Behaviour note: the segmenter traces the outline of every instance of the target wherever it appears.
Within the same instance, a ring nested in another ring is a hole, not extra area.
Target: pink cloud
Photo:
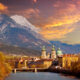
[[[38,2],[36,1],[38,0],[33,0],[34,3]]]
[[[30,18],[34,16],[37,17],[38,17],[40,12],[39,9],[35,8],[37,9],[30,8],[28,9],[23,12],[26,17],[26,18]]]

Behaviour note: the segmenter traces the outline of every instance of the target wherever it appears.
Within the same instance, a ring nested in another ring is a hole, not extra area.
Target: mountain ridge
[[[60,47],[64,54],[65,53],[69,53],[73,54],[76,53],[80,53],[80,44],[70,45],[72,44],[63,43],[59,41],[50,41],[52,45],[53,43],[54,47],[55,45],[57,50],[58,47],[59,49]]]
[[[27,29],[23,28],[26,26],[24,26],[18,24],[12,19],[8,16],[6,15],[0,15],[0,40],[2,43],[6,43],[12,45],[14,45],[22,47],[26,47],[34,49],[39,49],[44,45],[50,45],[49,41],[45,40],[40,34],[34,31],[30,28],[28,28],[32,26],[27,27],[25,28]]]

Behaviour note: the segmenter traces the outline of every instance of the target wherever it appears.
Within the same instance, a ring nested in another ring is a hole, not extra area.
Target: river
[[[16,73],[12,73],[4,80],[79,80],[79,79],[71,77],[67,76],[69,77],[64,76],[60,74],[53,73],[47,72],[40,72],[36,73],[30,72],[18,72]]]

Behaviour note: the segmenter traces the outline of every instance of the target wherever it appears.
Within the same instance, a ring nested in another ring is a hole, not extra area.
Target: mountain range
[[[74,45],[63,43],[59,41],[50,41],[52,45],[53,44],[56,48],[57,51],[57,48],[61,48],[61,49],[63,53],[66,53],[71,54],[69,53],[73,54],[76,53],[80,53],[80,44],[76,44]]]
[[[50,52],[51,48],[51,45],[54,44],[57,50],[58,46],[59,47],[62,49],[63,53],[79,53],[80,51],[80,45],[71,45],[64,43],[63,43],[59,41],[49,41],[43,38],[39,33],[40,29],[35,27],[35,26],[30,23],[25,17],[19,15],[15,15],[11,16],[11,17],[4,14],[0,14],[0,43],[3,44],[9,45],[17,47],[27,48],[32,50],[36,50],[40,51],[43,45],[45,45]],[[34,54],[33,51],[32,53]]]
[[[37,32],[39,30],[31,24],[26,20],[26,24],[28,25],[22,25],[18,23],[13,19],[15,17],[10,17],[6,15],[2,15],[4,14],[0,15],[0,42],[10,45],[24,47],[35,49],[40,49],[43,45],[47,45],[45,46],[50,45],[50,42],[46,40]],[[18,18],[20,20],[24,21],[24,17],[23,20],[21,16],[16,16],[16,18]]]

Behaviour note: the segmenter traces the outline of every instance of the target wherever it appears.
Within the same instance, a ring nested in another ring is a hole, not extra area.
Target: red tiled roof
[[[53,59],[40,59],[42,60],[37,60],[40,61],[53,61]]]
[[[73,54],[64,54],[63,57],[77,57],[77,55]]]

